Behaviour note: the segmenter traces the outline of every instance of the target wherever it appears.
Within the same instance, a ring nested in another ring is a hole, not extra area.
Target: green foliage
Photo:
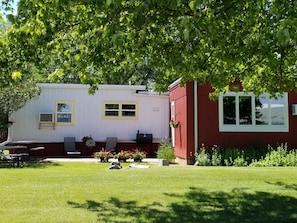
[[[202,166],[209,166],[211,162],[210,163],[210,158],[208,153],[206,151],[205,147],[203,147],[199,149],[200,150],[195,153],[195,158],[196,162],[195,165]]]
[[[234,160],[243,155],[243,151],[239,149],[233,148],[230,148],[222,150],[222,160],[223,160],[225,165],[228,166],[232,166],[234,164]]]
[[[297,166],[297,150],[292,150],[288,151],[287,145],[283,145],[283,144],[279,146],[276,149],[270,148],[270,150],[266,155],[265,157],[260,159],[261,160],[253,160],[253,163],[252,161],[251,166]]]
[[[222,161],[222,158],[219,147],[215,146],[212,147],[211,161],[211,165],[214,166],[220,166]]]
[[[232,148],[226,149],[221,149],[214,145],[210,150],[203,145],[195,154],[195,165],[203,166],[207,166],[211,165],[214,166],[218,165],[233,166],[291,166],[297,166],[297,150],[288,150],[287,145],[282,144],[275,149],[268,147],[268,149],[255,148],[243,149]]]
[[[96,90],[99,83],[125,83],[129,82],[142,83],[152,81],[156,83],[156,88],[161,91],[166,91],[170,83],[181,76],[183,82],[190,80],[197,80],[201,83],[210,82],[215,90],[214,94],[229,90],[229,83],[241,79],[245,91],[254,91],[256,95],[265,92],[273,94],[297,88],[294,76],[297,71],[296,63],[297,49],[296,45],[297,37],[296,14],[297,6],[294,1],[256,1],[252,0],[242,1],[126,1],[122,0],[112,1],[74,1],[54,0],[50,1],[28,0],[20,0],[18,7],[18,14],[9,17],[13,25],[1,40],[5,40],[0,45],[0,70],[5,76],[1,77],[1,85],[10,81],[12,72],[19,72],[24,76],[32,74],[32,69],[36,69],[45,79],[50,75],[54,81],[71,81],[89,84],[92,90]],[[59,75],[55,76],[55,70],[63,71]],[[6,4],[12,1],[4,0]]]
[[[157,158],[160,159],[164,159],[169,161],[170,162],[176,158],[175,153],[174,155],[174,150],[171,144],[169,143],[164,142],[160,144],[158,148],[157,154]]]
[[[39,92],[39,89],[36,85],[37,76],[35,73],[35,68],[31,66],[31,64],[22,59],[14,57],[17,55],[17,49],[14,47],[10,47],[10,40],[7,33],[11,32],[11,24],[7,21],[0,21],[0,105],[1,103],[0,112],[0,128],[7,128],[8,117],[12,112],[17,110],[24,106],[27,101],[34,97],[38,96]],[[9,8],[9,0],[4,5]]]
[[[0,112],[0,126],[4,126],[5,127],[8,120],[8,117],[13,113],[11,112],[16,111],[21,108],[31,99],[38,96],[40,92],[40,89],[33,83],[29,81],[25,81],[14,85],[10,85],[9,87],[5,87],[1,88],[0,93],[0,105],[1,103]]]
[[[234,165],[235,162],[237,166],[238,165],[243,166],[248,165],[254,161],[252,160],[257,160],[264,156],[267,152],[267,149],[263,148],[246,148],[242,149],[236,148],[226,148],[228,149],[224,149],[220,150],[221,156],[222,156],[223,164],[227,166],[231,166]],[[242,164],[239,163],[243,162],[242,163]]]
[[[233,165],[238,167],[247,166],[247,162],[244,157],[243,155],[240,157],[238,157],[234,160]]]
[[[222,158],[219,147],[218,148],[215,144],[211,149],[212,150],[207,150],[205,146],[203,144],[202,146],[195,154],[195,161],[196,161],[195,165],[204,166],[210,166],[208,165],[216,166],[220,166],[221,164]]]

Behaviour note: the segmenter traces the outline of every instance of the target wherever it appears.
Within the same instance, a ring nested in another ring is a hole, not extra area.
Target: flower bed
[[[111,151],[106,150],[102,149],[101,151],[97,152],[94,153],[94,157],[101,160],[101,162],[108,162],[109,159],[113,157],[113,153],[112,155]]]
[[[108,162],[109,158],[114,158],[118,159],[119,162],[125,162],[129,159],[133,159],[136,162],[140,162],[145,158],[146,158],[147,153],[146,151],[142,151],[137,148],[130,151],[131,150],[124,151],[126,150],[122,150],[116,154],[112,154],[112,152],[107,150],[102,149],[101,151],[97,152],[94,153],[94,157],[97,159],[99,159],[103,162]]]
[[[116,154],[115,157],[116,158],[117,158],[119,162],[126,162],[126,160],[132,158],[132,155],[130,150],[126,151],[122,150]]]
[[[146,158],[147,152],[139,150],[137,147],[136,149],[135,149],[131,152],[132,156],[132,158],[133,158],[135,162],[141,162],[142,160],[142,159]]]

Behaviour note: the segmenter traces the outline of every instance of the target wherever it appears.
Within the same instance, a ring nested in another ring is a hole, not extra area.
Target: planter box
[[[169,161],[164,159],[160,159],[159,162],[158,166],[169,166]]]

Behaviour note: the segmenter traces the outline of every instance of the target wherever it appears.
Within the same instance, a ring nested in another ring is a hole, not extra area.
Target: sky
[[[17,5],[19,1],[20,0],[13,0],[13,2],[11,6],[13,7],[14,10],[13,13],[14,14],[18,13],[17,12]],[[4,11],[0,9],[0,13],[3,15],[5,12]]]

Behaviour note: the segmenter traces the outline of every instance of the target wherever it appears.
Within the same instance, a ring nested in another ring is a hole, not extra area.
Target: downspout
[[[11,129],[10,128],[12,127],[8,127],[8,133],[6,141],[0,143],[0,146],[4,146],[8,144],[10,141],[11,143]]]
[[[198,85],[197,81],[194,81],[194,148],[195,154],[198,150],[198,133],[199,135],[198,128]]]

